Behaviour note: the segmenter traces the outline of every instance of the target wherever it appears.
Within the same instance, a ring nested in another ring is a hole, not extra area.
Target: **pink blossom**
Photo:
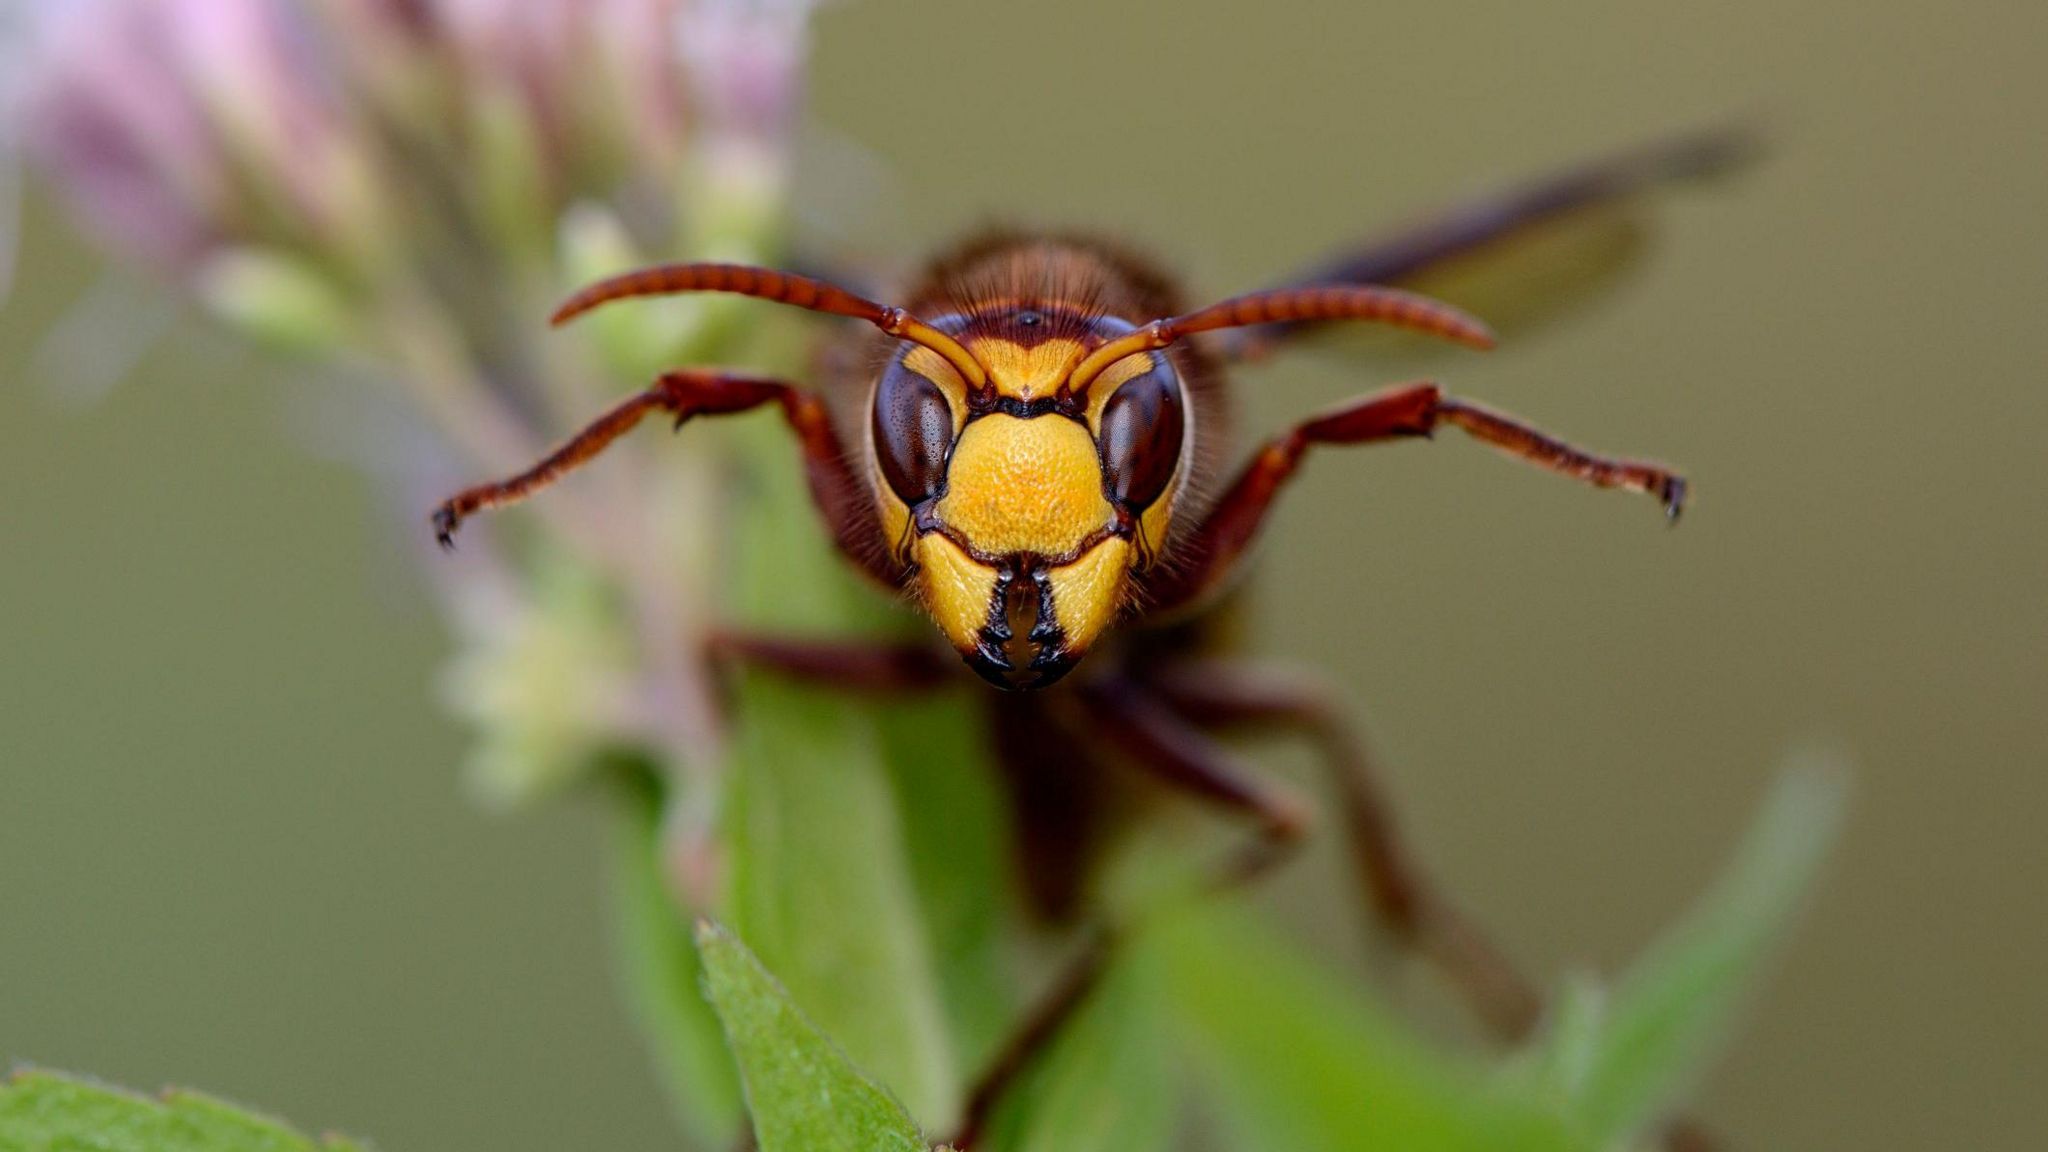
[[[228,197],[223,147],[195,93],[186,85],[163,48],[169,31],[166,8],[130,0],[105,0],[44,11],[42,23],[31,25],[13,100],[24,150],[78,200],[83,211],[118,247],[132,249],[150,263],[180,268],[206,249],[219,233],[214,219]]]

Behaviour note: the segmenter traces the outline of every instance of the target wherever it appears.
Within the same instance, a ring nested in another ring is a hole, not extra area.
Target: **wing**
[[[1755,136],[1745,129],[1719,129],[1655,142],[1476,200],[1349,249],[1280,282],[1282,286],[1343,283],[1393,285],[1425,292],[1474,311],[1502,331],[1524,330],[1569,312],[1613,286],[1644,248],[1643,205],[1650,194],[1665,187],[1713,177],[1742,166],[1757,151]],[[1318,324],[1272,324],[1218,335],[1212,347],[1233,360],[1256,356]]]

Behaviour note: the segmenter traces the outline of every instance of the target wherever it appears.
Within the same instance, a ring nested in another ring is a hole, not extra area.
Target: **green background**
[[[1120,231],[1162,253],[1206,296],[1252,287],[1331,245],[1456,194],[1728,114],[1762,114],[1778,140],[1766,168],[1667,206],[1653,256],[1617,297],[1491,356],[1443,360],[1444,383],[1594,445],[1656,454],[1687,466],[1698,500],[1676,533],[1641,502],[1584,493],[1457,442],[1318,457],[1275,525],[1265,554],[1259,644],[1329,671],[1375,734],[1413,838],[1446,883],[1538,973],[1618,965],[1706,881],[1786,747],[1815,740],[1845,748],[1861,766],[1847,836],[1805,925],[1702,1103],[1737,1148],[2032,1147],[2048,1124],[2048,982],[2042,978],[2048,805],[2048,479],[2038,438],[2048,419],[2048,164],[2040,145],[2048,19],[2037,3],[1612,3],[1559,4],[836,5],[819,22],[806,200],[817,230],[861,228],[860,254],[906,257],[991,218]],[[135,1084],[190,1083],[403,1149],[674,1146],[662,1103],[608,985],[597,812],[574,804],[490,818],[466,803],[454,768],[465,742],[434,697],[447,640],[417,574],[418,518],[313,449],[340,436],[322,388],[181,326],[108,398],[82,404],[35,364],[38,341],[100,274],[42,202],[28,216],[26,266],[0,336],[0,1053]],[[1240,378],[1256,430],[1389,379],[1368,361],[1310,352]],[[1306,868],[1275,894],[1302,913],[1328,897]]]

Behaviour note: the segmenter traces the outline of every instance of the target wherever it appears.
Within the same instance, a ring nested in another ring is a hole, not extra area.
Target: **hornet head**
[[[886,531],[899,557],[914,568],[913,581],[924,607],[972,669],[1001,688],[1046,686],[1067,673],[1126,608],[1131,573],[1158,557],[1193,450],[1192,413],[1179,376],[1166,353],[1139,347],[1090,369],[1091,355],[1139,331],[1124,320],[1025,307],[934,319],[932,327],[954,338],[983,370],[977,382],[932,348],[912,345],[890,358],[872,391],[868,439],[871,472]]]

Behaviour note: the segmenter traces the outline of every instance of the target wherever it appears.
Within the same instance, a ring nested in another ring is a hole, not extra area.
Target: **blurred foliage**
[[[1533,1046],[1496,1069],[1422,1039],[1341,972],[1310,958],[1232,902],[1184,899],[1153,911],[1073,1021],[1018,1083],[989,1136],[1005,1152],[1145,1152],[1170,1145],[1181,1077],[1196,1078],[1204,1111],[1218,1115],[1238,1150],[1591,1152],[1642,1143],[1689,1085],[1789,923],[1839,825],[1844,774],[1838,765],[1800,762],[1784,773],[1723,875],[1687,917],[1606,992],[1579,980]],[[848,957],[881,977],[797,967],[810,981],[808,996],[793,995],[731,931],[708,923],[696,928],[693,949],[654,871],[659,811],[645,775],[628,772],[626,792],[640,801],[621,841],[620,909],[629,976],[642,1019],[701,1140],[729,1143],[735,1064],[762,1152],[925,1149],[915,1114],[934,1132],[951,1122],[949,1095],[907,1112],[900,1086],[931,1094],[916,1054],[945,1051],[937,976],[905,964],[915,949],[881,939],[893,932],[921,945],[923,927],[907,899],[877,920],[872,907],[817,899],[781,925],[798,957]],[[11,1149],[313,1149],[286,1129],[204,1097],[176,1093],[154,1102],[35,1072],[17,1077],[0,1096],[0,1147]],[[791,828],[790,844],[829,840],[826,825],[851,823],[815,813]],[[816,1019],[841,1019],[877,1057],[858,1061]],[[901,1031],[904,1015],[932,1019],[934,1032]],[[896,994],[879,1007],[861,999],[886,982]],[[710,1034],[722,1022],[731,1060]]]
[[[1843,774],[1838,766],[1800,761],[1786,770],[1722,876],[1692,912],[1606,992],[1588,978],[1577,982],[1530,1048],[1496,1063],[1446,1049],[1414,1032],[1345,972],[1314,958],[1233,903],[1182,898],[1154,908],[1077,1017],[1017,1085],[989,1134],[991,1146],[1010,1152],[1139,1152],[1171,1145],[1183,1079],[1199,1085],[1200,1108],[1226,1123],[1231,1147],[1251,1152],[1503,1149],[1583,1152],[1648,1144],[1721,1037],[1786,929],[1839,823]],[[804,999],[783,990],[728,935],[708,930],[699,940],[728,954],[708,961],[714,994],[746,1073],[755,1125],[770,1149],[769,1133],[823,1132],[817,1101],[845,1096],[848,1076],[862,1075],[861,1101],[890,1100],[888,1074],[867,1079],[816,1033]],[[805,940],[829,952],[833,935],[871,936],[874,924],[849,908],[805,921]],[[728,996],[746,996],[756,1016],[737,1024]],[[720,991],[719,963],[730,965],[743,992]],[[754,1044],[810,1054],[769,1059]]]
[[[278,1121],[204,1095],[170,1090],[153,1099],[48,1072],[30,1071],[17,1074],[0,1086],[0,1147],[10,1152],[358,1152],[360,1146],[338,1136],[309,1139]]]
[[[1570,1115],[1602,1146],[1642,1131],[1691,1086],[1733,1024],[1734,1014],[1755,984],[1755,974],[1789,926],[1838,830],[1848,769],[1829,757],[1811,753],[1798,756],[1778,781],[1732,861],[1712,889],[1604,995],[1583,981],[1561,1000],[1541,1062],[1549,1086],[1563,1094]]]
[[[701,994],[703,971],[691,925],[683,915],[661,871],[662,790],[651,767],[633,763],[622,767],[620,818],[613,863],[613,912],[621,984],[683,1129],[703,1148],[729,1147],[743,1121],[741,1096],[735,1069],[711,1006]]]
[[[1155,957],[1135,954],[1110,969],[1103,982],[1035,1065],[1020,1078],[1013,1096],[999,1112],[990,1132],[991,1145],[1009,1152],[1146,1152],[1167,1147],[1174,1133],[1179,1103],[1178,1081],[1170,1047],[1165,1003]]]
[[[1153,943],[1160,951],[1202,1079],[1203,1097],[1225,1120],[1233,1147],[1253,1152],[1266,1149],[1391,1150],[1510,1149],[1557,1152],[1583,1148],[1560,1113],[1468,1061],[1446,1055],[1413,1033],[1368,996],[1240,912],[1196,912],[1172,918]]]

